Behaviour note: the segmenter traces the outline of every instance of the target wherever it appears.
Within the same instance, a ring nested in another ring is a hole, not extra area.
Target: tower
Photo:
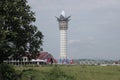
[[[59,24],[60,36],[60,59],[65,60],[67,59],[67,35],[68,23],[70,19],[69,20],[70,16],[66,17],[65,13],[63,10],[60,15],[60,17],[56,17]]]

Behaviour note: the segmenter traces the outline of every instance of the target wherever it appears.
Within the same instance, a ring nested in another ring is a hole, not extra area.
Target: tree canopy
[[[33,11],[29,10],[31,9],[29,5],[28,5],[26,0],[0,0],[0,62],[1,62],[6,59],[11,55],[14,54],[14,55],[18,55],[20,56],[25,55],[26,51],[27,52],[31,55],[32,54],[36,54],[40,49],[41,44],[42,46],[43,36],[42,32],[40,32],[37,28],[33,23],[34,23],[36,19],[35,20],[35,15]]]

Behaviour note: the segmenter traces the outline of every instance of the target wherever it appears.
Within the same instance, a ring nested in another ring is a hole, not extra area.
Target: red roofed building
[[[48,60],[46,61],[47,63],[52,62],[49,60],[53,59],[53,62],[56,62],[54,58],[50,53],[46,52],[39,52],[41,53],[37,53],[39,54],[37,58],[37,59],[44,60]]]

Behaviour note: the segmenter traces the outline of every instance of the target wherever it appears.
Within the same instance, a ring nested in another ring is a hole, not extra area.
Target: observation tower
[[[67,60],[67,34],[68,26],[68,22],[71,20],[69,19],[71,16],[66,17],[68,16],[66,16],[64,11],[62,11],[60,15],[60,17],[56,17],[59,24],[60,36],[60,59],[63,60]]]

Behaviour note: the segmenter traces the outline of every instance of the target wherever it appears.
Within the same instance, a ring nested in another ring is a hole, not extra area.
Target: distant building
[[[54,57],[49,53],[47,52],[42,52],[38,53],[38,55],[36,59],[33,59],[29,60],[27,56],[23,56],[21,60],[17,60],[12,57],[14,56],[11,56],[7,59],[9,60],[4,60],[4,63],[16,65],[24,65],[33,64],[37,65],[46,64],[50,62],[50,59],[54,59],[52,60],[55,61]]]
[[[98,60],[86,59],[81,59],[80,61],[79,59],[79,64],[82,65],[94,65],[105,66],[112,65],[116,65],[120,66],[120,62],[117,60]]]
[[[39,52],[41,53],[37,53],[39,54],[37,58],[37,59],[44,60],[47,62],[45,63],[50,63],[52,58],[53,62],[57,63],[56,62],[55,58],[49,53],[47,52]]]
[[[39,52],[41,53],[37,53],[39,54],[37,58],[38,59],[44,60],[50,58],[54,58],[50,53],[46,52]]]

